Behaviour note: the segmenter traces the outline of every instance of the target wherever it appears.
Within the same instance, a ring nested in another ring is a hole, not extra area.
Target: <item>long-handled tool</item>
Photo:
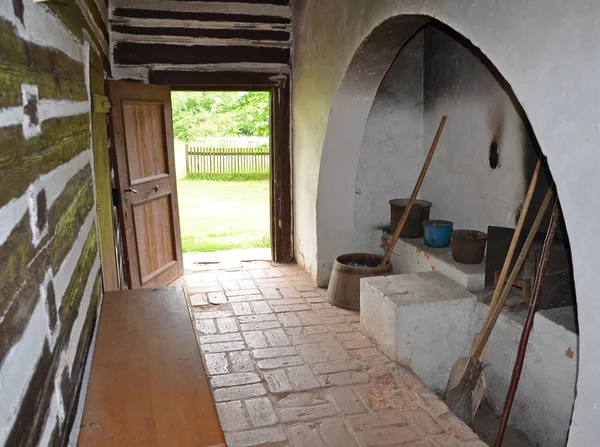
[[[530,302],[524,326],[510,383],[495,441],[494,447],[501,447],[512,406],[521,375],[528,343],[533,326],[534,318],[541,292],[548,264],[553,241],[558,227],[560,211],[559,210],[558,201],[555,201],[554,209],[547,234],[542,248],[541,257],[536,275],[533,294]]]
[[[536,234],[540,227],[549,205],[550,205],[553,195],[551,188],[549,188],[546,194],[531,228],[518,258],[507,282],[507,286],[503,291],[495,307],[488,312],[489,321],[483,326],[478,338],[478,341],[473,350],[473,355],[478,358],[482,359],[490,336],[494,326],[499,316],[510,293],[513,284],[524,262],[528,252],[535,239]]]
[[[544,217],[552,197],[552,190],[549,189],[544,199],[524,244],[501,295],[494,306],[490,306],[488,313],[488,318],[480,333],[476,338],[469,357],[460,358],[454,365],[444,399],[449,408],[453,411],[466,423],[471,423],[485,393],[485,378],[483,374],[483,359],[489,338],[505,303],[511,291],[512,285],[517,277]]]
[[[538,160],[525,198],[522,211],[519,219],[498,281],[494,292],[490,306],[490,311],[494,308],[500,296],[505,283],[508,270],[512,261],[525,220],[538,180],[542,162]],[[468,360],[473,354],[473,350],[477,340],[478,334],[473,343],[469,356],[460,358],[453,365],[449,378],[445,393],[446,394],[453,389],[459,384],[468,364]],[[484,324],[484,328],[489,321],[489,311]]]
[[[538,160],[525,200],[521,214],[498,282],[496,286],[488,314],[484,323],[482,331],[476,337],[471,349],[469,356],[457,359],[452,368],[444,396],[447,404],[463,421],[470,423],[479,406],[485,391],[485,379],[482,374],[483,366],[481,362],[493,324],[490,326],[492,316],[505,288],[507,297],[518,272],[518,268],[511,282],[506,283],[506,279],[526,217],[537,183],[542,162]],[[489,328],[489,332],[486,336],[483,344],[479,343],[483,335]],[[538,213],[540,224],[543,217],[541,208]],[[534,235],[536,230],[532,229]]]
[[[552,190],[549,189],[538,212],[502,293],[494,306],[490,306],[487,319],[480,333],[476,338],[469,357],[461,358],[455,363],[447,389],[445,400],[450,409],[456,413],[463,421],[470,424],[476,413],[485,391],[485,379],[482,373],[483,369],[483,359],[489,338],[497,320],[511,291],[512,285],[517,277],[544,217],[553,195]],[[451,383],[452,379],[456,382]]]
[[[543,201],[530,230],[501,295],[494,306],[490,306],[486,321],[480,333],[476,338],[471,350],[470,356],[459,359],[455,364],[449,381],[445,399],[448,406],[467,423],[471,422],[476,413],[485,391],[485,377],[481,373],[483,369],[482,362],[491,333],[509,295],[513,284],[517,277],[544,217],[547,209],[552,199],[552,190],[549,189]],[[481,376],[475,375],[477,370]]]
[[[535,190],[541,169],[541,159],[538,159],[528,190],[518,222],[504,263],[503,268],[498,279],[498,283],[495,289],[490,306],[490,310],[496,305],[503,289],[510,266],[520,237]],[[489,311],[484,324],[489,323]]]
[[[441,121],[435,137],[421,172],[408,203],[395,230],[389,245],[380,265],[384,266],[388,263],[400,235],[408,219],[411,210],[416,200],[417,196],[426,174],[436,149],[446,123],[447,117],[445,114]]]

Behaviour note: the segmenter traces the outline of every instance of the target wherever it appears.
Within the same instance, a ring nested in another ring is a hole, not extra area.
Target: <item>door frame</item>
[[[294,261],[293,244],[292,168],[291,119],[291,79],[289,73],[225,72],[170,71],[151,71],[149,83],[165,85],[176,91],[266,91],[270,93],[271,101],[271,171],[270,180],[271,202],[270,206],[271,214],[270,222],[272,253],[272,260],[278,263],[290,263]]]

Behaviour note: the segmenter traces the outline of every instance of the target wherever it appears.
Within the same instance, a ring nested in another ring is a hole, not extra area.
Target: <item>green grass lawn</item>
[[[243,248],[262,248],[271,246],[270,231],[269,180],[253,181],[226,181],[190,180],[185,178],[185,143],[175,141],[175,156],[182,242],[183,253],[194,252],[210,252]]]
[[[268,180],[258,181],[224,181],[190,180],[178,178],[178,192],[183,252],[210,252],[243,248],[270,247],[270,229],[269,184]]]

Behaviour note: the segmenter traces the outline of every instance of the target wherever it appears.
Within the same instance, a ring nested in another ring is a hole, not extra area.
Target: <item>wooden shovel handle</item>
[[[528,212],[537,184],[541,167],[541,159],[538,159],[528,190],[518,222],[503,267],[492,300],[491,306],[493,306],[498,300],[509,271],[510,265],[514,256],[518,243]]]
[[[489,324],[491,318],[491,314],[498,301],[505,284],[509,269],[520,237],[537,184],[541,167],[541,160],[539,157],[527,192],[519,219],[501,272],[496,285],[488,313],[484,322],[483,329]],[[473,354],[476,345],[481,337],[481,335],[477,335],[471,349],[471,355]],[[484,333],[482,329],[480,334]]]
[[[501,295],[498,300],[495,307],[490,306],[488,313],[489,321],[487,319],[477,339],[473,351],[472,356],[482,361],[489,338],[505,303],[511,291],[512,286],[517,277],[544,217],[553,196],[553,190],[549,188],[533,223],[528,235]]]
[[[411,210],[413,206],[430,164],[440,139],[447,119],[446,114],[442,118],[435,137],[426,160],[424,164],[420,175],[414,188],[409,201],[396,228],[387,250],[380,265],[383,266],[388,263],[400,235],[408,219]]]

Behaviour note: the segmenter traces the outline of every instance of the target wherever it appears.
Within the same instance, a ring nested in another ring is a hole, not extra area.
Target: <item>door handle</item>
[[[155,185],[154,187],[150,188],[149,192],[150,192],[154,191],[155,193],[159,191],[159,185]]]
[[[130,193],[136,194],[139,192],[138,191],[132,188],[126,188],[123,193],[124,197],[125,213],[125,217],[127,220],[128,216],[129,200],[129,196],[127,195],[128,191]]]

